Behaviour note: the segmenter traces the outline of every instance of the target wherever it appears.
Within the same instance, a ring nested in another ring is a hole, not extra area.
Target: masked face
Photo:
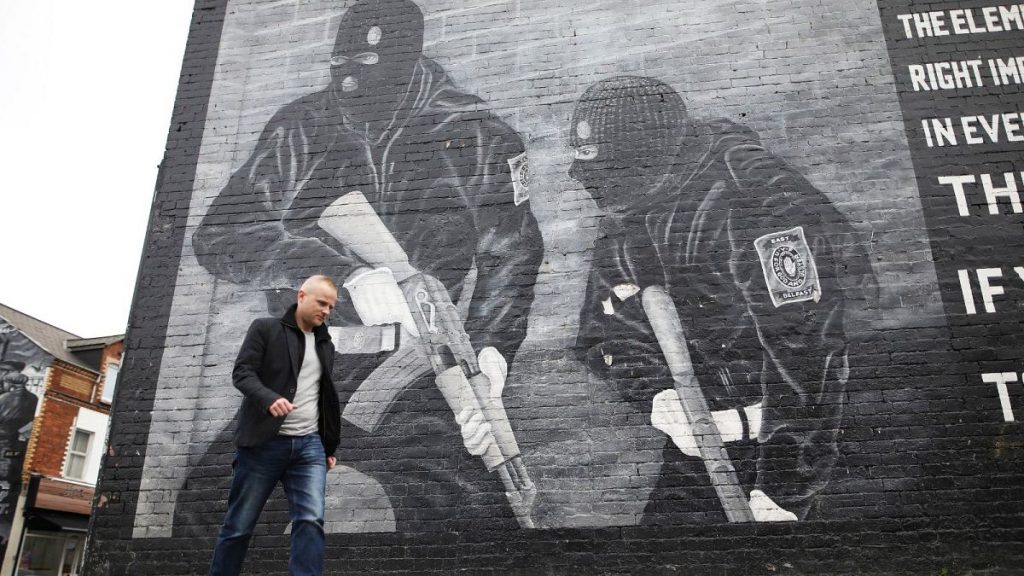
[[[664,130],[625,130],[610,137],[595,137],[592,132],[590,136],[581,139],[580,134],[588,134],[588,120],[578,120],[576,124],[576,137],[571,139],[574,158],[568,175],[583,185],[598,205],[607,212],[618,212],[643,199],[657,182],[670,173],[678,147],[667,145]]]
[[[336,94],[345,106],[374,110],[379,108],[382,116],[390,116],[395,102],[404,94],[422,50],[423,36],[423,17],[418,7],[407,0],[367,0],[354,5],[343,17],[331,61],[331,72]]]
[[[600,139],[594,132],[589,120],[585,118],[577,118],[574,123],[572,136],[570,142],[573,152],[573,161],[569,172],[569,176],[581,183],[601,208],[608,210],[612,208],[612,199],[622,196],[620,188],[625,176],[615,157],[611,143]]]
[[[679,96],[668,86],[654,79],[638,77],[617,77],[596,83],[582,95],[575,110],[570,135],[574,159],[569,175],[582,184],[601,208],[608,212],[622,211],[647,197],[660,181],[670,175],[681,150],[682,136],[686,133],[685,108]]]

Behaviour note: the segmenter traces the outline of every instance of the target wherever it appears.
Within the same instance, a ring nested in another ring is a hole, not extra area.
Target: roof
[[[73,352],[84,350],[101,349],[124,339],[124,333],[115,335],[91,338],[87,338],[67,339],[66,344],[67,348]]]
[[[76,366],[95,372],[98,368],[89,366],[89,363],[76,357],[66,345],[67,340],[82,340],[79,336],[61,329],[0,303],[0,317],[12,325],[41,348],[56,358]]]

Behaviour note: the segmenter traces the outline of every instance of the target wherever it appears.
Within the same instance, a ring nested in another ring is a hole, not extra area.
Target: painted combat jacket
[[[364,263],[316,224],[324,209],[342,195],[357,190],[363,193],[406,253],[412,266],[439,279],[458,303],[468,274],[475,265],[476,274],[465,327],[477,352],[487,346],[498,348],[510,366],[525,336],[537,272],[543,253],[542,239],[527,200],[524,146],[516,132],[490,112],[482,99],[460,92],[437,63],[422,56],[404,98],[387,129],[378,137],[356,130],[335,103],[330,87],[287,104],[270,119],[250,157],[213,202],[192,240],[200,263],[217,277],[266,289],[293,288],[312,273],[328,274],[340,283]],[[388,493],[399,531],[452,529],[445,522],[477,504],[515,525],[498,480],[464,449],[455,419],[429,374],[400,395],[378,430],[370,434],[344,420],[338,463],[350,465],[378,480]],[[339,357],[333,376],[343,407],[360,384],[390,353]],[[331,325],[361,325],[343,289]]]
[[[515,188],[509,162],[525,153],[520,137],[492,113],[479,98],[458,91],[438,63],[421,57],[406,96],[388,128],[378,138],[356,131],[334,102],[330,87],[292,102],[270,119],[248,161],[235,173],[210,208],[192,239],[199,262],[218,277],[268,288],[293,288],[313,273],[325,273],[340,282],[363,263],[316,224],[320,215],[334,200],[351,191],[362,191],[416,267],[440,279],[457,302],[465,276],[476,263],[477,275],[466,327],[477,349],[494,345],[510,362],[525,335],[526,318],[533,299],[533,286],[543,250],[539,229],[526,201],[525,187]],[[356,325],[360,321],[343,296],[338,313]]]
[[[581,317],[577,351],[593,373],[611,382],[623,397],[650,413],[652,396],[674,385],[642,306],[642,289],[654,285],[664,286],[672,297],[682,323],[697,377],[712,411],[762,404],[763,422],[757,434],[752,477],[745,490],[760,489],[781,506],[803,518],[813,496],[825,486],[837,457],[836,439],[842,413],[842,399],[849,371],[845,310],[850,294],[843,290],[844,254],[851,251],[854,230],[824,195],[798,173],[764,149],[752,131],[726,120],[708,122],[668,178],[629,211],[603,219]]]

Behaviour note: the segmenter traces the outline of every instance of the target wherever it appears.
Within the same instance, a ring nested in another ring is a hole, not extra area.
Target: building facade
[[[109,424],[109,414],[123,349],[123,336],[83,339],[11,308],[0,305],[0,319],[6,328],[7,347],[5,361],[10,368],[21,368],[22,377],[9,374],[3,378],[6,385],[4,396],[0,396],[0,413],[17,414],[20,422],[31,415],[30,420],[18,428],[19,434],[3,454],[20,455],[20,461],[8,463],[11,477],[9,526],[0,573],[13,576],[78,575],[84,560],[85,538]],[[15,354],[15,343],[22,343],[19,353]]]
[[[126,573],[192,574],[203,571],[226,507],[240,394],[232,385],[232,364],[252,319],[284,314],[306,274],[327,273],[343,288],[330,321],[344,432],[327,493],[328,571],[335,574],[966,573],[1012,573],[1024,551],[1024,386],[1024,209],[1020,200],[1024,159],[1024,7],[1019,2],[880,0],[560,0],[197,0],[132,313],[123,371],[133,387],[118,394],[89,553],[90,576]],[[276,496],[267,505],[249,557],[253,571],[283,575],[288,551],[286,503]],[[361,304],[366,274],[399,285],[408,299],[385,327]]]

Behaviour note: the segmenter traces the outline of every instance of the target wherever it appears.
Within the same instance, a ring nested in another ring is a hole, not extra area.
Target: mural
[[[331,58],[329,86],[281,108],[264,129],[254,152],[215,200],[192,239],[199,263],[219,278],[267,290],[270,310],[295,300],[291,288],[316,271],[343,281],[348,294],[330,323],[340,327],[401,323],[397,350],[385,360],[381,350],[356,350],[339,362],[334,378],[345,410],[339,461],[364,473],[383,488],[398,531],[450,530],[463,511],[485,506],[530,528],[530,503],[535,494],[500,399],[507,370],[524,338],[536,274],[542,257],[542,242],[523,180],[525,150],[520,137],[478,98],[458,90],[438,63],[422,55],[423,17],[417,5],[404,0],[378,0],[356,3],[342,18]],[[454,305],[462,296],[467,306],[464,319]],[[462,444],[486,464],[463,456]],[[339,343],[349,340],[349,332],[335,330]],[[393,455],[382,461],[377,450]],[[239,211],[252,217],[239,222]],[[464,283],[472,268],[473,283]]]
[[[845,307],[849,299],[861,300],[874,281],[866,252],[854,243],[855,231],[820,191],[784,162],[767,151],[751,129],[724,119],[701,121],[688,117],[682,98],[670,87],[656,79],[625,76],[602,81],[587,89],[576,106],[571,137],[576,156],[570,172],[605,211],[581,316],[577,350],[581,361],[639,411],[650,413],[652,425],[673,439],[664,449],[662,470],[645,510],[645,522],[679,522],[679,514],[694,513],[736,521],[794,520],[805,517],[814,495],[826,485],[837,456],[836,442],[849,370]],[[702,488],[710,486],[717,492],[720,504]]]
[[[230,385],[230,367],[246,327],[255,316],[282,314],[303,277],[327,273],[344,286],[329,325],[338,353],[334,376],[344,414],[339,466],[329,474],[327,532],[419,532],[794,520],[842,514],[827,495],[861,489],[838,480],[842,424],[863,331],[943,322],[918,204],[891,77],[866,72],[887,58],[880,34],[831,37],[864,57],[809,82],[740,89],[720,83],[755,67],[764,52],[746,48],[751,32],[791,43],[804,37],[703,1],[668,19],[654,10],[619,21],[621,4],[602,0],[572,12],[523,1],[508,26],[468,41],[459,28],[483,17],[457,3],[398,0],[274,3],[232,0],[222,37],[165,350],[161,365],[134,527],[134,537],[213,536],[222,518],[228,491],[237,392]],[[807,7],[826,35],[841,26],[880,27],[872,1]],[[272,497],[259,530],[286,532],[286,501]],[[876,80],[869,103],[845,83]],[[845,113],[857,134],[821,120]],[[257,33],[276,21],[296,33],[268,35]],[[658,32],[643,36],[615,31],[637,30],[643,19]],[[268,85],[246,89],[249,78],[273,78]],[[810,110],[808,102],[827,101],[835,110]]]
[[[12,522],[21,485],[21,477],[26,448],[42,388],[45,371],[52,359],[12,325],[0,319],[0,551],[5,550],[10,535]]]

